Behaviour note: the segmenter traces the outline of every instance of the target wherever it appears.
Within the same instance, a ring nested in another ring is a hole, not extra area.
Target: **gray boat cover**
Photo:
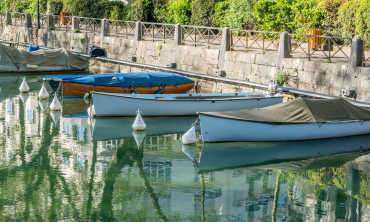
[[[80,70],[87,70],[89,65],[88,59],[77,55],[72,54],[66,50],[62,48],[58,49],[41,49],[33,52],[29,52],[12,47],[10,47],[0,44],[0,72],[41,71],[57,71]]]
[[[352,104],[341,98],[335,99],[318,99],[298,98],[298,99],[285,103],[283,103],[268,107],[234,111],[222,112],[210,112],[202,113],[200,114],[225,118],[258,122],[283,124],[296,123],[321,123],[338,121],[359,120],[370,120],[370,111],[365,108],[359,107]]]

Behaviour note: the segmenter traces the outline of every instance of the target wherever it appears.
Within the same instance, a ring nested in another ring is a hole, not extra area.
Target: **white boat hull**
[[[265,107],[283,102],[282,101],[283,96],[249,97],[222,98],[206,99],[166,99],[166,95],[157,95],[161,99],[148,98],[137,96],[139,95],[134,96],[122,94],[102,93],[93,93],[92,96],[94,110],[91,113],[95,116],[99,117],[110,116],[135,116],[139,109],[143,116],[185,116],[196,115],[197,112],[214,112],[245,109]]]
[[[200,125],[202,137],[204,142],[244,141],[284,141],[307,140],[350,136],[357,135],[370,134],[370,121],[346,121],[326,123],[313,123],[291,124],[273,124],[241,120],[230,119],[200,114]]]

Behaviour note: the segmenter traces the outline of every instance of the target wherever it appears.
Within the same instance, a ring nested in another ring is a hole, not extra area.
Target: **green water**
[[[44,109],[51,101],[40,103],[36,97],[41,86],[41,76],[27,77],[32,91],[26,95],[19,95],[18,90],[22,76],[0,76],[0,221],[274,221],[370,221],[370,136],[299,143],[252,143],[212,144],[193,146],[182,146],[179,139],[195,118],[145,118],[149,129],[143,134],[133,133],[130,127],[134,119],[103,119],[89,120],[84,112],[87,106],[82,100],[64,100],[64,114],[52,113]]]

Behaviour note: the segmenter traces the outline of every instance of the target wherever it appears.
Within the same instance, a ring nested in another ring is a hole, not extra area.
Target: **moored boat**
[[[355,106],[343,99],[313,99],[299,98],[293,101],[268,107],[257,109],[232,111],[230,112],[211,112],[199,114],[201,133],[204,142],[243,141],[279,141],[302,140],[318,139],[366,134],[370,134],[370,111],[364,108]]]
[[[156,94],[121,94],[111,93],[93,92],[92,97],[93,105],[90,110],[91,115],[99,117],[108,116],[135,116],[138,109],[143,116],[187,116],[194,115],[198,112],[224,111],[229,110],[235,110],[259,107],[263,107],[281,103],[283,98],[283,95],[268,95],[260,92],[238,93],[215,93],[193,94],[164,94],[160,95]]]
[[[131,73],[111,73],[105,74],[83,75],[75,75],[61,76],[57,75],[49,76],[45,76],[44,80],[49,81],[49,85],[56,91],[62,82],[62,91],[64,97],[83,97],[86,93],[90,93],[92,91],[116,93],[140,93],[145,94],[178,93],[185,93],[194,87],[194,81],[188,78],[175,74],[160,72],[135,72]]]

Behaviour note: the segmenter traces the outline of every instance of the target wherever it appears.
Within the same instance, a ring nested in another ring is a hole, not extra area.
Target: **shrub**
[[[295,16],[293,8],[295,3],[300,0],[260,0],[255,4],[254,9],[254,14],[259,25],[263,30],[270,31],[283,31],[294,32],[296,28]]]
[[[226,17],[227,25],[232,28],[234,28],[249,29],[254,28],[256,21],[254,14],[254,5],[256,1],[257,0],[232,0],[230,3],[229,9],[227,11],[225,17]]]
[[[49,0],[48,3],[48,10],[47,8],[48,14],[59,15],[62,11],[63,7],[63,3],[62,0]]]
[[[227,26],[226,15],[227,11],[229,8],[230,4],[229,0],[225,0],[227,1],[221,1],[216,3],[215,6],[215,22],[216,26],[222,27],[226,27]]]
[[[191,13],[191,9],[192,1],[190,0],[170,0],[168,4],[168,10],[166,18],[166,21],[171,23],[188,24],[190,23]]]
[[[307,34],[310,29],[322,29],[323,27],[325,17],[325,13],[323,9],[322,8],[318,6],[317,2],[313,0],[307,0],[305,1],[298,1],[293,7],[295,15],[295,23],[297,27],[296,33],[301,34]]]
[[[129,18],[127,19],[138,21],[147,21],[149,22],[154,21],[154,6],[153,1],[149,0],[138,0],[134,2],[130,7],[128,15]]]
[[[277,73],[277,81],[278,85],[282,86],[287,80],[287,79],[286,75],[282,72],[281,71]]]
[[[366,0],[350,0],[341,5],[338,11],[338,18],[337,22],[338,28],[338,32],[342,33],[343,36],[348,37],[352,37],[356,35],[366,39],[370,38],[370,14],[369,10],[370,6],[370,1]]]
[[[192,5],[192,9],[191,22],[193,25],[204,26],[214,26],[214,8],[215,4],[214,0],[193,0]]]

